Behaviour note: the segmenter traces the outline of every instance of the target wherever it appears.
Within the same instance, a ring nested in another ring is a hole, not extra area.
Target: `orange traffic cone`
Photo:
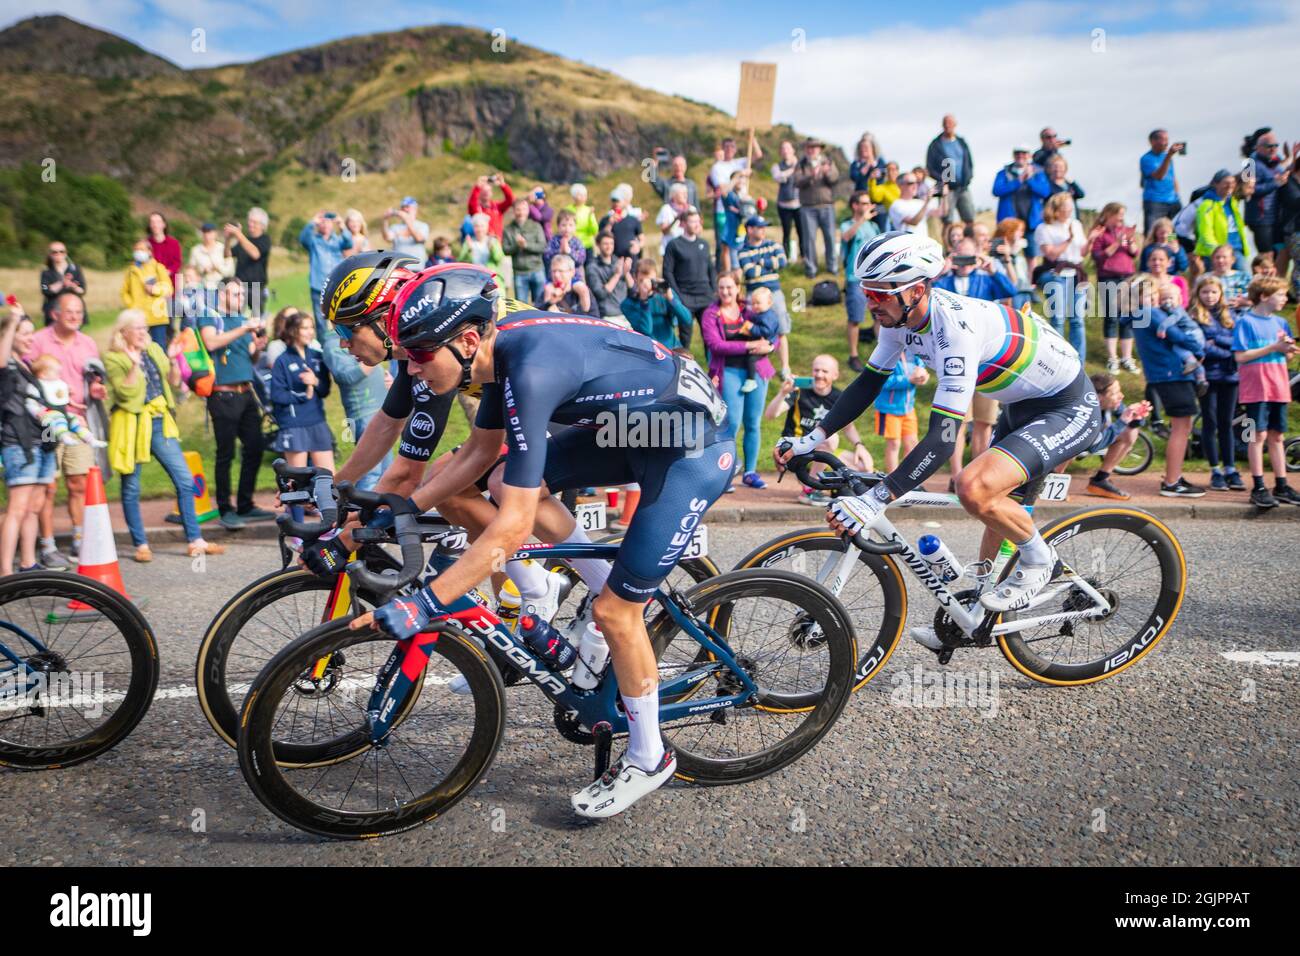
[[[89,468],[86,491],[83,538],[79,556],[78,574],[94,579],[118,592],[130,600],[122,580],[116,552],[115,543],[102,475],[99,467]],[[90,606],[74,600],[67,605],[72,612],[93,611]]]
[[[626,529],[630,523],[637,509],[641,495],[639,485],[632,484],[627,486],[623,497],[624,501],[622,511],[615,524],[619,528]]]

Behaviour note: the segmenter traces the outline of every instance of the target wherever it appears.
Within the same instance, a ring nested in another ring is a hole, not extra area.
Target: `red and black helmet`
[[[416,276],[421,263],[414,257],[383,250],[356,254],[344,259],[332,269],[321,294],[321,314],[324,319],[336,325],[352,328],[370,321],[386,319],[389,308],[403,287]]]
[[[451,340],[468,325],[482,329],[495,320],[500,293],[497,276],[485,267],[466,263],[445,263],[420,271],[401,287],[388,315],[387,328],[389,339],[404,348],[431,350]]]

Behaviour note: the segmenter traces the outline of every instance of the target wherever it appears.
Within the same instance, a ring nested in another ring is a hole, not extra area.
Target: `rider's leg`
[[[985,529],[980,548],[980,559],[993,560],[1004,538],[1020,546],[1024,541],[1044,563],[1047,559],[1046,544],[1041,551],[1033,544],[1035,538],[1041,544],[1029,512],[1007,495],[1026,480],[1025,473],[1018,463],[995,448],[975,459],[961,471],[956,481],[956,491],[965,509],[984,523]],[[1027,554],[1023,560],[1030,560]]]
[[[608,583],[594,604],[595,620],[610,647],[611,656],[629,724],[629,749],[604,778],[573,796],[572,803],[577,812],[588,817],[616,814],[668,780],[676,768],[675,756],[665,750],[658,726],[658,671],[644,621],[644,606],[677,562],[709,506],[722,495],[730,481],[735,457],[735,442],[726,439],[712,443],[695,456],[665,454],[663,449],[628,449],[625,455],[634,480],[642,486],[644,496],[620,549]]]
[[[611,449],[601,448],[596,444],[599,432],[583,429],[570,429],[548,439],[547,467],[542,490],[546,495],[572,488],[623,485],[635,480],[624,454],[611,454]],[[551,498],[540,503],[533,533],[542,541],[554,544],[590,544],[590,539],[566,508],[557,499]],[[610,563],[603,559],[569,559],[568,563],[577,571],[593,596],[601,593],[610,574]]]
[[[593,618],[606,640],[629,722],[630,735],[627,760],[646,772],[654,771],[663,758],[664,750],[658,722],[658,674],[657,665],[644,620],[645,603],[626,600],[614,594],[607,585],[593,604]]]

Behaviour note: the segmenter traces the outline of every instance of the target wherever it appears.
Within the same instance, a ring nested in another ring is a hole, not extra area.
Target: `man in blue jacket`
[[[927,149],[926,164],[927,174],[942,186],[947,185],[949,200],[945,221],[955,221],[958,215],[967,226],[974,222],[974,205],[969,188],[973,175],[973,161],[969,147],[964,138],[956,135],[955,131],[957,124],[955,117],[950,114],[944,116],[942,122],[942,132],[932,140]]]
[[[334,212],[321,211],[309,222],[304,225],[299,235],[299,242],[309,253],[309,287],[317,333],[317,340],[323,342],[328,331],[328,324],[322,320],[320,296],[330,272],[342,260],[344,252],[352,247],[351,234]]]
[[[1026,253],[1030,268],[1034,266],[1038,251],[1034,236],[1034,230],[1042,221],[1042,202],[1051,195],[1051,185],[1044,171],[1031,163],[1031,150],[1026,146],[1018,146],[1013,151],[1013,161],[998,172],[994,180],[993,193],[998,199],[997,218],[999,222],[1009,218],[1018,218],[1026,223],[1026,236],[1028,245]]]

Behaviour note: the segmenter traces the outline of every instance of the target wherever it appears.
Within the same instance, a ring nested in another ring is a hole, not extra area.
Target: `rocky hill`
[[[415,160],[454,156],[550,182],[595,179],[623,170],[634,173],[658,145],[705,161],[719,136],[733,131],[731,117],[704,104],[643,89],[610,73],[509,40],[498,50],[489,34],[460,26],[435,26],[350,38],[247,63],[187,71],[123,39],[60,16],[33,17],[0,32],[0,168],[52,159],[78,173],[102,173],[122,183],[133,197],[200,217],[232,211],[253,200],[271,207],[276,189],[290,177],[300,189],[354,167],[358,173],[387,173]],[[792,130],[778,127],[762,138],[766,149]]]

